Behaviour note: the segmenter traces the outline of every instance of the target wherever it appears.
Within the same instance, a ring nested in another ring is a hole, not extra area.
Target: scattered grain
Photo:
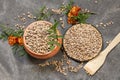
[[[88,13],[92,12],[86,8],[85,9],[81,9],[81,12],[86,13],[87,12]]]
[[[113,24],[115,23],[112,21],[110,21],[105,23],[102,22],[96,25],[96,27],[102,27],[104,29],[108,26],[112,25]]]
[[[19,25],[20,24],[16,24],[15,27],[18,27]]]
[[[69,72],[75,72],[76,73],[82,68],[83,64],[84,63],[77,63],[79,64],[75,66],[71,65],[73,64],[71,60],[72,59],[69,59],[65,53],[64,51],[63,59],[58,60],[54,60],[46,62],[42,64],[39,64],[40,67],[53,66],[55,67],[54,70],[66,76],[68,73]]]
[[[26,22],[26,18],[22,17],[20,20],[25,23]]]
[[[60,9],[51,9],[52,11],[53,12],[57,14],[61,14],[62,10]]]
[[[61,25],[62,26],[60,27],[65,28],[64,22],[62,17],[59,18]]]
[[[64,30],[65,26],[64,21],[61,21],[61,26]]]
[[[110,41],[106,41],[107,44],[110,44],[111,43],[111,39]]]
[[[26,15],[29,16],[27,17],[33,19],[35,17],[31,14]]]
[[[68,59],[66,63],[69,65],[71,64],[71,61],[69,60]]]

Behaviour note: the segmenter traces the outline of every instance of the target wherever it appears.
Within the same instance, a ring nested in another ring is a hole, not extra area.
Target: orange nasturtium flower
[[[11,46],[17,43],[17,37],[13,36],[9,36],[8,38],[8,42]]]
[[[23,37],[18,37],[18,38],[14,36],[9,36],[8,39],[8,43],[12,46],[17,43],[20,45],[23,45]]]
[[[81,9],[79,6],[73,6],[69,12],[68,15],[68,23],[71,24],[75,24],[77,21],[74,19],[73,18],[74,16],[78,16],[78,14]]]
[[[23,37],[19,37],[17,40],[19,45],[23,45]]]
[[[70,17],[68,17],[67,22],[70,24],[75,24],[76,22],[76,20]]]
[[[78,14],[81,9],[79,6],[73,6],[71,10],[70,9],[70,13],[74,16],[78,16]]]

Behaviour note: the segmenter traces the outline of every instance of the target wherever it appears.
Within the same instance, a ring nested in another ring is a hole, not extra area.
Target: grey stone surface
[[[63,75],[57,72],[52,70],[51,67],[46,67],[45,70],[40,69],[37,65],[42,62],[44,62],[45,61],[37,60],[29,56],[20,57],[16,55],[13,54],[11,48],[8,44],[9,43],[5,42],[0,41],[0,80],[120,80],[120,44],[113,49],[108,56],[102,68],[93,76],[88,76],[82,68],[78,73],[70,73],[66,76]],[[115,23],[104,29],[102,27],[98,27],[98,29],[101,33],[103,37],[103,49],[107,46],[106,41],[112,40],[116,34],[120,32],[120,0],[97,0],[98,2],[99,3],[95,3],[95,0],[75,0],[75,3],[79,5],[84,8],[88,8],[88,9],[97,13],[97,15],[91,16],[88,20],[87,22],[92,24],[95,25],[100,23],[101,22],[105,23],[111,21],[111,20]],[[23,24],[20,21],[14,20],[14,17],[21,14],[21,13],[28,12],[28,11],[34,14],[40,6],[45,5],[50,8],[57,8],[63,2],[67,2],[67,0],[0,0],[0,23],[3,24],[7,24],[14,25],[18,23],[21,24],[19,23]],[[62,58],[60,57],[64,54],[60,52],[54,57],[50,59],[57,58]],[[61,29],[62,32],[64,35],[65,31],[71,26],[66,24],[66,28],[63,30]],[[25,24],[26,26],[32,22],[32,19]]]

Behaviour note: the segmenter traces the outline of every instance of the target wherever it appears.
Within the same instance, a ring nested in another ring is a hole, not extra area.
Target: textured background
[[[18,57],[18,55],[14,55],[12,52],[11,47],[7,44],[9,43],[5,42],[0,41],[0,80],[120,80],[120,44],[111,51],[107,58],[105,63],[101,69],[93,76],[89,76],[85,73],[83,69],[82,69],[77,73],[70,73],[66,76],[63,75],[57,72],[52,70],[51,67],[47,67],[43,72],[37,65],[42,62],[40,61],[30,57],[31,56]],[[103,37],[104,42],[103,43],[103,49],[107,46],[106,41],[112,40],[117,33],[120,32],[120,0],[98,0],[98,3],[95,3],[95,0],[75,0],[75,3],[79,5],[84,8],[86,8],[97,13],[97,15],[93,16],[90,17],[87,22],[92,24],[95,25],[100,23],[101,22],[105,23],[111,21],[111,19],[114,23],[114,24],[109,26],[104,29],[102,27],[98,27],[98,29],[101,33]],[[65,2],[66,4],[67,0],[0,0],[0,23],[3,24],[7,24],[14,25],[18,23],[19,23],[23,24],[20,21],[14,20],[14,17],[21,14],[21,13],[28,12],[28,11],[34,14],[40,6],[45,5],[50,8],[58,8],[60,4],[64,2]],[[52,58],[61,58],[62,54],[60,51],[56,56]],[[64,35],[65,31],[71,26],[66,24],[66,28],[63,30],[61,29]],[[26,26],[32,22],[32,19],[25,24],[25,26]]]

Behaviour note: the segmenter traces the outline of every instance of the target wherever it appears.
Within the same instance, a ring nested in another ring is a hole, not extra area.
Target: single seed
[[[98,3],[98,1],[96,0],[93,2]]]
[[[16,16],[14,19],[15,20],[17,20]]]
[[[109,24],[110,23],[106,23],[107,27]]]
[[[86,8],[85,11],[86,12],[89,10]]]
[[[36,16],[32,17],[35,19],[36,19]]]
[[[105,23],[103,26],[106,27]]]
[[[65,3],[66,2],[61,3],[64,5]]]
[[[34,17],[32,16],[34,15],[30,14],[29,13],[28,18],[32,18],[31,19]]]
[[[18,27],[19,25],[20,24],[16,24],[15,27]]]
[[[24,13],[21,15],[25,16],[27,14]]]
[[[61,16],[60,19],[61,20],[63,20]]]
[[[96,25],[96,27],[99,27],[99,25]]]
[[[19,14],[17,17],[20,18]]]
[[[27,14],[30,14],[30,12],[27,12]]]
[[[102,21],[100,24],[101,25],[103,25]]]
[[[89,13],[91,11],[88,10],[87,12]]]
[[[26,22],[26,18],[22,17],[24,18],[21,18],[22,23],[23,22]]]
[[[111,25],[112,24],[115,22],[111,21]]]
[[[110,41],[106,41],[107,45],[109,42]]]

